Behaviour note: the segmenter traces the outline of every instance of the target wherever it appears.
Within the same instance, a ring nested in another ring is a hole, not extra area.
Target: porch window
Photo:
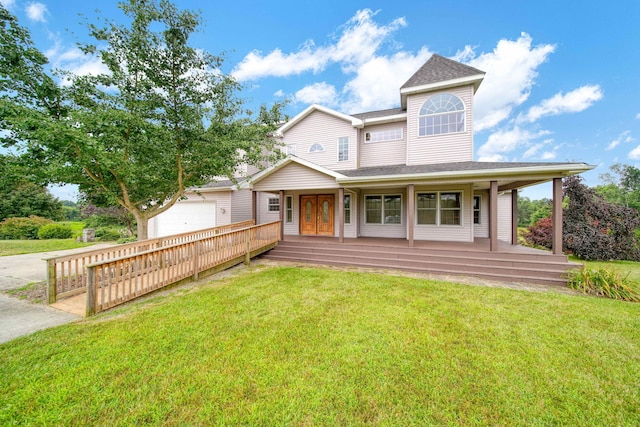
[[[338,161],[348,161],[349,159],[349,138],[347,137],[341,137],[339,138],[338,139]]]
[[[285,200],[286,200],[285,222],[288,223],[293,223],[293,198],[291,195],[287,195]]]
[[[474,220],[474,224],[481,224],[481,196],[474,196],[473,199],[473,206]]]
[[[417,224],[422,225],[461,225],[462,201],[462,192],[433,192],[431,193],[419,193],[416,195],[417,199],[416,208],[417,212],[416,216]]]
[[[271,212],[279,212],[280,210],[280,203],[279,198],[269,198],[268,201],[268,211]]]
[[[351,222],[351,195],[344,195],[344,223],[346,224],[350,224]]]
[[[452,94],[439,94],[431,97],[426,100],[419,112],[419,136],[427,136],[451,133],[464,132],[465,128],[465,106],[461,99]]]
[[[365,195],[365,223],[370,224],[401,224],[401,210],[402,202],[401,195]]]

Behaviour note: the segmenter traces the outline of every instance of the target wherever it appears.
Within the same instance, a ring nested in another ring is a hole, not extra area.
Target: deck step
[[[388,247],[366,245],[288,241],[281,241],[277,247],[261,256],[264,258],[279,261],[298,262],[321,265],[352,266],[371,268],[396,269],[405,271],[443,275],[452,275],[476,277],[499,281],[565,286],[564,272],[579,265],[568,261],[566,256],[541,254],[499,253],[464,250],[441,250],[420,248]]]

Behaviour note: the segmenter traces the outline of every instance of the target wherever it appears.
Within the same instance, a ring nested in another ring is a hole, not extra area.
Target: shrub
[[[38,238],[43,240],[48,239],[67,239],[73,237],[73,231],[71,228],[61,224],[54,223],[52,224],[47,224],[41,227],[38,231]]]
[[[123,237],[121,230],[117,227],[99,227],[95,229],[95,234],[96,240],[101,241],[116,241],[122,237]]]
[[[586,294],[633,302],[640,302],[640,296],[628,285],[632,282],[628,279],[628,274],[623,276],[617,271],[611,269],[583,267],[585,268],[569,270],[567,274],[569,287]]]
[[[38,238],[38,232],[41,227],[47,224],[53,224],[52,220],[32,215],[29,217],[23,217],[7,218],[0,223],[0,239],[8,239],[12,240],[29,239],[34,240]]]
[[[534,247],[542,247],[550,249],[552,248],[552,218],[541,218],[533,225],[527,227],[527,231],[524,237],[527,244]]]

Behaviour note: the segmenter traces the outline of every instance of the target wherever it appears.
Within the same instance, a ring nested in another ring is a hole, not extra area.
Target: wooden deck
[[[500,242],[498,251],[490,252],[488,239],[478,239],[474,242],[450,242],[414,241],[414,247],[409,247],[408,241],[404,239],[368,238],[345,239],[344,243],[339,243],[337,238],[309,236],[286,236],[277,247],[262,255],[266,259],[329,265],[392,269],[441,275],[453,275],[477,277],[498,281],[565,286],[566,282],[564,275],[566,270],[580,266],[567,260],[566,256],[522,246]]]

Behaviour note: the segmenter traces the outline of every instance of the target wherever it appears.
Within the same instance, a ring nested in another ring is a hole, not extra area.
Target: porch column
[[[339,200],[338,201],[338,219],[339,243],[344,243],[344,188],[339,188],[338,195]]]
[[[252,190],[251,189],[252,203],[252,208],[251,206],[252,212],[252,218],[257,226],[257,192]]]
[[[283,241],[284,239],[284,225],[285,203],[285,199],[284,190],[280,190],[279,193],[279,210],[280,232],[280,240]]]
[[[497,181],[490,181],[489,204],[489,224],[490,246],[490,251],[498,251],[498,237],[497,239],[498,231],[498,214],[497,210],[498,204],[498,185]]]
[[[518,189],[513,189],[511,194],[512,198],[512,214],[511,212],[512,226],[511,239],[512,245],[518,245]]]
[[[554,254],[558,255],[562,255],[563,237],[562,201],[563,197],[562,188],[562,178],[553,178],[553,188],[552,229],[552,249]]]
[[[415,189],[414,184],[409,184],[407,188],[407,193],[408,201],[407,205],[408,213],[407,218],[408,224],[407,231],[408,235],[409,247],[414,247],[414,235],[415,213]]]

